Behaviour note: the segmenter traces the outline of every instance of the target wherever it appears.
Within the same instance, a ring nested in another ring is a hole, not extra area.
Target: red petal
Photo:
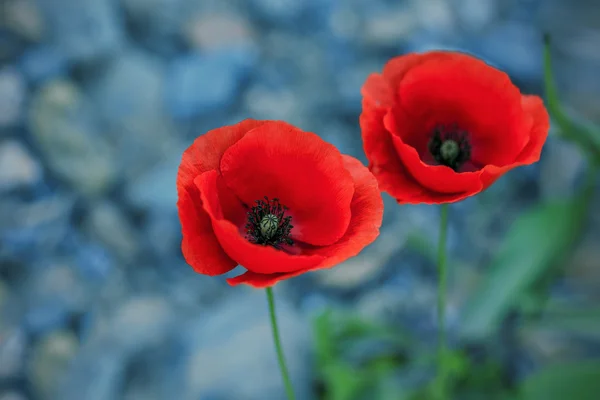
[[[223,198],[232,198],[233,194],[228,193],[228,187],[219,181],[223,179],[215,170],[204,173],[196,178],[195,182],[201,193],[203,207],[210,217],[214,231],[220,244],[228,255],[239,264],[252,272],[267,274],[283,272],[288,272],[306,269],[321,262],[323,257],[318,255],[293,255],[269,246],[263,246],[251,243],[244,238],[244,234],[238,226],[226,219],[222,207]]]
[[[534,163],[539,160],[543,146],[547,138],[550,124],[549,117],[542,100],[536,96],[526,96],[522,97],[522,105],[526,122],[523,126],[529,128],[529,141],[514,163],[500,167],[492,165],[488,165],[483,169],[481,179],[485,189],[495,182],[501,176],[508,171],[516,167]]]
[[[256,287],[262,287],[271,286],[280,280],[287,279],[310,271],[332,267],[356,255],[377,238],[383,215],[383,203],[376,179],[359,161],[352,157],[343,155],[344,165],[352,176],[354,182],[355,190],[351,205],[352,217],[349,227],[344,236],[335,244],[328,246],[305,249],[305,254],[319,255],[325,258],[321,263],[303,270],[282,274],[272,274],[266,275],[249,272],[237,277],[228,280],[229,284],[234,285],[244,283]]]
[[[384,119],[384,124],[386,128],[391,134],[392,142],[402,163],[414,179],[426,188],[437,193],[446,194],[473,194],[478,192],[482,189],[482,185],[479,179],[480,172],[466,172],[458,173],[446,166],[438,165],[430,165],[423,162],[420,158],[416,150],[402,141],[401,137],[395,134],[400,128],[405,129],[410,129],[411,120],[399,109],[387,113]]]
[[[520,92],[512,83],[506,74],[473,57],[459,53],[450,53],[451,57],[440,58],[434,57],[418,65],[403,76],[398,88],[398,104],[412,119],[417,121],[421,129],[410,133],[403,130],[398,132],[405,143],[417,149],[422,155],[431,131],[436,124],[456,124],[461,128],[469,131],[472,148],[472,161],[479,165],[495,164],[502,165],[512,163],[528,141],[528,137],[521,128],[522,113]]]
[[[530,164],[538,161],[540,157],[542,149],[548,135],[550,124],[549,116],[547,111],[544,106],[542,99],[537,96],[525,95],[522,98],[522,106],[526,117],[532,120],[532,127],[529,136],[529,141],[517,159],[519,163]]]
[[[198,191],[195,187],[192,189],[179,192],[178,208],[182,229],[183,238],[182,243],[182,253],[187,263],[198,273],[212,276],[226,273],[236,267],[237,263],[233,260],[224,252],[213,231],[212,225],[209,217],[202,207],[200,197]]]
[[[194,179],[203,172],[217,168],[223,152],[250,130],[263,124],[263,121],[257,121],[248,119],[232,126],[227,126],[210,131],[196,139],[192,145],[184,151],[178,172],[177,179],[178,202],[177,202],[179,217],[181,222],[183,238],[182,243],[182,252],[186,261],[198,273],[209,275],[217,275],[225,273],[236,267],[237,263],[227,256],[218,242],[212,228],[209,217],[202,208],[200,197],[198,190],[194,184]]]
[[[360,125],[364,151],[370,163],[370,170],[376,177],[379,183],[380,189],[387,192],[399,201],[406,202],[410,202],[415,199],[419,199],[423,194],[423,188],[406,173],[393,147],[390,134],[386,130],[383,124],[383,119],[387,111],[384,108],[376,107],[372,101],[365,97],[362,102],[362,112],[360,116]]]
[[[193,182],[196,177],[202,173],[214,169],[218,169],[222,155],[229,147],[239,140],[248,132],[253,129],[266,123],[266,121],[262,121],[247,119],[235,125],[218,128],[210,131],[200,136],[184,151],[178,173],[177,180],[177,187],[188,187],[193,186]]]
[[[375,106],[388,107],[394,106],[396,99],[397,88],[405,74],[413,68],[424,62],[436,59],[442,60],[451,57],[453,53],[440,51],[436,51],[423,54],[413,53],[393,58],[385,64],[382,74],[375,73],[370,75],[361,89],[361,93],[364,97],[369,99]]]
[[[265,274],[256,273],[251,271],[246,271],[245,273],[236,277],[230,278],[226,281],[232,286],[236,286],[240,284],[246,284],[252,287],[257,288],[264,288],[274,286],[278,282],[282,280],[291,278],[300,275],[304,273],[304,271],[301,271],[289,273]]]
[[[292,216],[292,236],[295,240],[314,245],[327,245],[338,241],[347,229],[351,217],[350,206],[354,190],[351,177],[344,167],[340,153],[334,146],[325,142],[313,133],[304,132],[286,123],[280,122],[270,122],[252,131],[225,152],[221,162],[221,172],[227,184],[244,203],[250,205],[266,196],[277,199],[289,208],[288,214]]]

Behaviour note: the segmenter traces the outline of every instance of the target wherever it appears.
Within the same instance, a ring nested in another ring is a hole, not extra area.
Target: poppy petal
[[[519,156],[517,160],[525,164],[530,164],[538,161],[540,157],[543,146],[547,138],[550,125],[549,115],[540,97],[531,95],[524,95],[522,98],[522,105],[525,115],[532,119],[532,127],[530,133],[530,137],[529,141]]]
[[[528,141],[528,133],[520,129],[522,117],[521,96],[517,87],[512,84],[508,75],[469,55],[452,52],[452,56],[443,59],[433,58],[416,66],[404,75],[398,87],[398,105],[414,120],[419,121],[421,129],[409,137],[404,129],[398,132],[403,141],[422,152],[430,133],[435,126],[441,124],[449,125],[454,124],[469,132],[472,151],[472,160],[479,165],[495,164],[503,165],[512,163]]]
[[[404,128],[410,125],[410,119],[400,109],[396,108],[393,112],[391,111],[387,113],[383,120],[386,128],[391,134],[392,142],[401,161],[413,178],[424,187],[442,194],[477,193],[483,187],[479,178],[480,172],[464,172],[458,173],[446,166],[440,165],[428,165],[423,162],[414,148],[404,143],[399,135],[395,134],[401,126]]]
[[[228,272],[237,266],[237,263],[228,256],[222,248],[213,231],[210,218],[202,207],[201,202],[200,195],[196,187],[186,190],[180,191],[177,205],[182,229],[182,253],[187,263],[198,273],[211,276],[219,275]]]
[[[218,168],[221,157],[224,151],[250,130],[263,124],[265,122],[248,119],[235,125],[214,129],[199,137],[184,151],[178,171],[176,182],[178,195],[177,207],[182,227],[182,252],[187,263],[198,273],[214,276],[228,272],[237,265],[222,249],[212,229],[209,217],[203,209],[201,203],[200,195],[194,183],[194,179],[203,172]]]
[[[223,156],[220,169],[226,184],[247,206],[264,197],[276,198],[289,209],[286,213],[292,217],[292,238],[308,244],[322,246],[334,243],[342,237],[347,229],[351,216],[350,209],[354,188],[351,176],[344,167],[341,155],[335,147],[321,139],[315,134],[303,131],[283,122],[271,122],[251,131],[227,150]]]
[[[525,113],[525,117],[529,119],[530,137],[529,141],[514,163],[500,167],[492,165],[487,166],[482,170],[481,180],[485,189],[492,184],[501,176],[508,171],[519,166],[535,163],[539,160],[543,146],[547,138],[550,125],[549,116],[543,104],[542,99],[537,96],[529,96],[527,95],[522,98],[523,109]]]
[[[254,244],[245,239],[244,235],[240,228],[226,218],[221,203],[223,198],[232,196],[227,185],[218,181],[224,178],[213,170],[204,173],[195,179],[195,183],[200,191],[204,209],[210,217],[214,231],[219,242],[229,257],[250,271],[266,274],[303,270],[318,264],[324,257],[317,255],[293,255],[281,250],[277,250],[273,247]]]
[[[251,271],[247,271],[239,276],[227,279],[227,283],[232,286],[236,286],[240,284],[246,284],[252,287],[257,288],[263,288],[270,287],[274,285],[279,281],[287,279],[300,275],[304,273],[304,271],[293,272],[289,273],[263,274],[256,273]]]
[[[218,169],[222,155],[228,148],[243,137],[246,133],[259,126],[263,125],[267,121],[260,121],[251,119],[247,119],[235,125],[221,127],[210,131],[198,137],[184,152],[182,156],[182,160],[178,171],[177,182],[178,187],[188,187],[193,186],[193,180],[202,173],[214,169]]]
[[[226,280],[231,286],[243,283],[256,287],[264,287],[271,286],[280,280],[292,278],[306,272],[333,267],[342,262],[356,255],[378,237],[383,215],[383,203],[376,179],[360,161],[352,157],[344,155],[343,157],[345,166],[352,176],[355,187],[351,208],[352,212],[352,218],[346,234],[335,244],[328,246],[306,249],[305,253],[324,257],[323,261],[316,265],[303,270],[281,274],[258,274],[249,271],[237,277]]]
[[[387,112],[385,108],[378,107],[369,99],[365,97],[362,101],[363,111],[360,116],[360,124],[363,143],[363,148],[367,157],[370,161],[370,170],[377,177],[380,189],[388,193],[399,201],[408,202],[413,200],[417,202],[423,196],[423,188],[406,172],[399,159],[394,149],[390,134],[386,130],[383,124],[383,118]]]

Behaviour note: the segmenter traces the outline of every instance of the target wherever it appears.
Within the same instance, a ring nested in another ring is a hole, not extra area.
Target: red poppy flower
[[[369,168],[377,178],[380,187],[402,203],[439,203],[454,202],[478,193],[490,186],[495,180],[510,169],[538,161],[549,130],[549,117],[540,98],[521,94],[506,74],[471,56],[455,52],[436,51],[422,54],[410,54],[392,59],[385,66],[382,74],[370,74],[362,89],[363,109],[360,120],[365,153],[370,162]]]
[[[382,218],[383,204],[375,178],[357,159],[342,154],[332,145],[325,142],[315,134],[302,131],[286,123],[278,121],[260,121],[247,119],[237,124],[213,130],[201,136],[184,152],[177,176],[178,208],[183,233],[182,250],[184,257],[196,272],[207,275],[221,275],[241,264],[248,272],[227,281],[232,285],[244,283],[256,287],[266,287],[309,271],[331,267],[357,254],[378,236]]]

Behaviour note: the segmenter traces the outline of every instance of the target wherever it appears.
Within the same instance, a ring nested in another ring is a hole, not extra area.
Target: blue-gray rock
[[[75,85],[67,81],[53,81],[43,86],[35,95],[30,112],[30,128],[36,145],[44,157],[48,167],[52,172],[70,184],[77,190],[86,195],[98,195],[108,190],[116,180],[117,170],[113,149],[109,145],[99,129],[92,115],[88,101]]]
[[[132,354],[145,348],[159,345],[163,342],[177,325],[177,313],[163,296],[143,296],[133,297],[119,306],[109,318],[107,336],[112,338],[124,354]]]
[[[165,212],[170,212],[176,210],[177,195],[176,186],[176,179],[178,169],[183,149],[181,151],[173,152],[173,157],[165,162],[157,165],[142,174],[139,178],[126,188],[126,197],[130,203],[141,209]]]
[[[249,87],[244,95],[244,105],[250,117],[258,119],[277,119],[286,121],[293,124],[298,119],[299,108],[302,107],[301,100],[290,88],[271,88],[262,84],[254,84]]]
[[[36,344],[33,350],[29,367],[29,374],[32,385],[39,398],[48,399],[52,399],[56,398],[59,389],[71,362],[75,356],[79,346],[77,339],[73,334],[67,331],[57,331],[44,338]]]
[[[122,260],[125,262],[132,262],[138,254],[140,248],[138,234],[130,222],[127,215],[114,203],[106,201],[100,201],[91,205],[89,213],[85,220],[84,225],[89,237],[103,244]]]
[[[73,360],[61,383],[60,388],[56,391],[60,394],[55,398],[63,400],[102,400],[119,398],[122,393],[123,382],[124,378],[123,374],[126,367],[126,358],[109,338],[84,345]]]
[[[461,25],[461,28],[470,32],[476,31],[477,32],[491,25],[497,17],[497,14],[501,6],[497,0],[459,0],[454,8],[454,12],[456,13]],[[518,8],[523,7],[520,4]]]
[[[75,248],[75,261],[79,270],[83,277],[93,282],[104,282],[115,267],[115,261],[109,252],[103,247],[94,243],[85,243],[84,241],[80,240]]]
[[[198,12],[191,15],[183,26],[183,36],[190,47],[204,51],[241,45],[254,45],[256,33],[250,24],[246,16],[233,12],[224,12]]]
[[[362,101],[361,88],[364,84],[368,76],[375,71],[379,70],[380,66],[362,63],[357,65],[348,66],[334,76],[337,84],[337,89],[340,96],[338,107],[343,111],[355,114],[359,114],[362,108],[361,103]]]
[[[113,163],[118,166],[127,180],[134,181],[143,173],[164,159],[169,159],[174,155],[173,151],[180,148],[179,138],[170,119],[167,114],[163,103],[164,93],[164,70],[160,59],[141,52],[134,51],[123,54],[112,60],[105,70],[98,74],[90,84],[90,93],[103,122],[107,129],[106,133],[118,150]]]
[[[65,0],[36,0],[39,6],[47,26],[48,33],[52,39],[55,46],[70,60],[74,62],[91,62],[111,56],[123,46],[124,34],[122,24],[122,17],[119,13],[114,0],[81,0],[77,1]]]
[[[181,227],[174,204],[171,204],[172,210],[157,210],[149,213],[146,226],[145,225],[144,230],[149,247],[149,251],[166,260],[168,260],[175,255],[181,254],[180,246],[182,238],[181,231]],[[168,268],[172,268],[170,265]]]
[[[74,271],[69,266],[54,266],[41,266],[42,269],[32,276],[26,288],[29,295],[25,298],[26,310],[24,317],[24,323],[29,332],[37,335],[44,334],[66,325],[70,316],[74,313],[82,311],[89,303],[90,292]]]
[[[249,10],[255,14],[258,17],[273,24],[284,25],[298,20],[306,9],[310,2],[310,0],[251,0],[249,3]]]
[[[574,195],[579,186],[578,178],[585,174],[587,166],[585,157],[577,146],[572,143],[549,139],[544,147],[543,158],[540,162],[541,174],[539,178],[539,184],[542,198],[549,200],[565,199]]]
[[[266,298],[261,291],[245,290],[219,306],[212,309],[210,314],[199,317],[195,326],[190,327],[185,333],[192,347],[189,351],[190,356],[186,366],[186,384],[185,399],[203,398],[208,394],[225,398],[254,400],[271,399],[285,399],[285,394],[278,367],[276,354],[273,346]],[[280,290],[275,290],[277,313],[286,360],[298,400],[313,399],[311,384],[311,368],[310,332],[309,325],[285,301],[279,294]]]
[[[20,62],[20,66],[24,74],[29,81],[35,84],[40,84],[52,79],[66,76],[69,65],[68,61],[64,55],[56,47],[45,45],[40,46],[29,49],[21,56]]]
[[[122,5],[138,36],[148,45],[153,48],[167,46],[172,48],[176,42],[182,26],[187,16],[187,0],[121,0]]]
[[[45,27],[43,19],[37,4],[37,0],[5,0],[2,4],[2,27],[11,33],[17,35],[19,39],[24,39],[31,42],[36,42],[40,40],[45,32]],[[20,40],[13,40],[17,44]],[[0,59],[1,57],[2,50],[0,50]]]
[[[370,47],[376,46],[388,48],[398,48],[400,44],[406,42],[420,27],[419,21],[416,16],[415,7],[403,2],[397,2],[401,3],[396,7],[391,8],[387,7],[382,7],[376,11],[367,12],[363,28],[364,29],[351,31],[352,25],[350,25],[351,21],[344,21],[341,16],[339,21],[335,27],[339,28],[338,36],[351,38],[355,35],[359,36],[354,39]],[[362,35],[358,35],[361,31]]]
[[[0,142],[0,192],[7,191],[13,189],[31,186],[37,183],[42,178],[42,169],[40,164],[21,143],[15,140],[7,140]]]
[[[27,347],[27,338],[23,329],[9,326],[0,326],[0,334],[2,338],[0,342],[0,380],[9,380],[17,378],[22,375],[24,371]],[[0,310],[2,310],[2,301],[0,298]]]
[[[338,289],[356,289],[367,283],[372,282],[382,275],[388,265],[389,260],[401,250],[406,242],[407,232],[402,230],[405,222],[396,217],[394,221],[390,221],[383,227],[377,240],[356,256],[345,261],[340,265],[334,268],[314,272],[312,274],[321,285],[331,288]]]
[[[46,197],[27,203],[14,200],[0,198],[0,241],[4,244],[0,248],[0,256],[30,262],[39,261],[39,254],[52,254],[58,247],[67,235],[70,229],[70,219],[73,208],[73,199],[65,196],[56,195]]]
[[[8,66],[0,69],[0,129],[15,126],[21,122],[23,114],[23,107],[26,100],[26,84],[22,75],[16,68]]]
[[[169,68],[167,80],[166,103],[171,115],[176,118],[185,119],[200,115],[206,116],[218,110],[226,108],[232,105],[236,99],[240,85],[256,61],[257,53],[255,47],[239,46],[201,54],[192,53],[175,60]]]
[[[4,393],[0,394],[0,400],[28,400],[26,396],[23,394],[17,391],[15,391],[11,390]]]
[[[543,44],[540,33],[534,26],[526,25],[516,22],[508,22],[494,28],[490,32],[485,35],[479,36],[477,41],[470,46],[478,55],[488,60],[516,78],[528,82],[532,81],[536,82],[541,79],[541,73],[543,66],[542,48]]]

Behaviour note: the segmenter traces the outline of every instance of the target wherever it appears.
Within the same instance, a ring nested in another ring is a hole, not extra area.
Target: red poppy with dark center
[[[510,169],[538,161],[549,130],[549,117],[540,98],[521,94],[506,74],[469,55],[455,52],[436,51],[422,54],[410,54],[392,59],[384,66],[383,73],[370,75],[362,88],[363,108],[360,120],[365,152],[370,163],[369,168],[375,174],[381,188],[402,203],[438,203],[455,202],[478,193],[490,186],[493,182]]]
[[[357,254],[378,236],[382,218],[383,204],[375,178],[357,159],[342,154],[332,145],[325,142],[315,134],[302,131],[284,122],[276,121],[260,121],[248,119],[237,124],[213,130],[201,136],[184,152],[177,177],[178,209],[183,232],[182,251],[187,262],[199,273],[209,275],[225,274],[240,264],[248,271],[227,281],[232,285],[243,283],[256,287],[266,287],[309,271],[331,267]]]

